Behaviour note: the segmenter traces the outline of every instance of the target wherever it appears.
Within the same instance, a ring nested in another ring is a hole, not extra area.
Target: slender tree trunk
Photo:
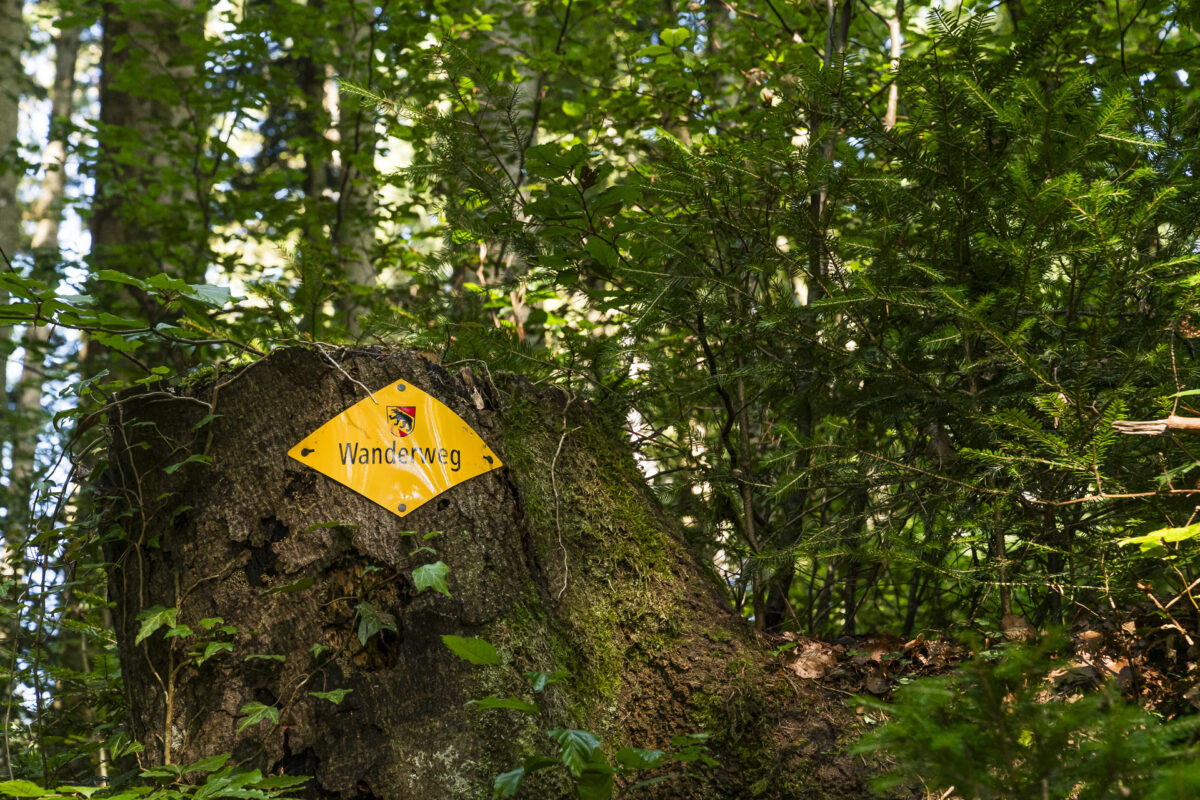
[[[168,5],[108,2],[104,4],[100,86],[100,123],[99,149],[94,170],[96,189],[91,224],[93,269],[107,268],[142,277],[163,273],[195,283],[203,282],[208,263],[208,231],[196,206],[198,197],[207,190],[195,166],[207,124],[189,100],[196,68],[186,55],[192,38],[182,34],[189,27],[198,38],[204,19],[193,0],[174,0]],[[115,291],[111,284],[99,284],[93,292],[115,311],[136,314],[151,326],[173,319],[175,314],[143,291],[128,287]],[[85,375],[107,368],[118,378],[141,374],[94,339],[87,342],[83,359]],[[185,364],[182,354],[172,347],[152,345],[141,348],[139,356],[156,363]],[[127,151],[132,145],[140,148],[137,157],[132,159]],[[129,71],[137,71],[143,79],[130,81]]]
[[[24,77],[20,58],[25,36],[25,28],[21,0],[0,0],[0,249],[9,260],[14,256],[18,246],[20,213],[17,198],[17,189],[21,171],[17,154],[17,146],[20,91]],[[0,324],[0,362],[6,361],[11,349],[11,325]],[[7,409],[7,381],[0,379],[0,408]],[[0,305],[7,302],[8,292],[0,288]],[[9,266],[0,260],[0,270]]]
[[[51,92],[50,136],[42,158],[43,179],[32,212],[36,228],[31,244],[35,276],[52,284],[57,278],[57,264],[59,256],[59,229],[66,184],[66,151],[75,84],[75,70],[80,40],[78,28],[59,32],[55,42],[55,76]],[[50,327],[32,324],[26,327],[23,338],[24,355],[15,394],[15,414],[19,435],[14,438],[12,457],[12,483],[17,497],[28,497],[35,471],[34,462],[37,433],[43,421],[42,402],[45,359],[50,337]]]
[[[336,222],[333,236],[335,257],[350,288],[339,300],[342,321],[352,339],[362,333],[361,316],[364,310],[363,293],[376,285],[376,268],[372,256],[376,231],[375,210],[374,160],[376,141],[376,112],[369,106],[358,102],[349,108],[341,101],[335,85],[333,96],[334,105],[331,132],[336,134],[338,145],[336,156],[339,175]],[[347,0],[342,19],[343,65],[350,65],[343,75],[370,90],[372,82],[375,45],[374,3],[361,0]]]
[[[25,30],[21,0],[0,0],[0,245],[10,258],[15,254],[18,239],[20,212],[17,200],[17,186],[21,172],[17,155],[18,113],[24,75],[20,57],[25,38]]]
[[[4,254],[0,259],[0,269],[6,270],[10,267],[5,260],[15,257],[19,238],[19,208],[17,202],[17,189],[21,172],[17,156],[17,146],[20,92],[23,79],[20,57],[25,34],[21,0],[0,0],[0,249]],[[6,524],[0,542],[0,574],[10,581],[21,574],[21,552],[18,544],[22,532],[17,526]],[[0,375],[0,449],[14,446],[18,438],[14,421],[9,412],[10,399],[6,375]],[[16,662],[21,630],[18,624],[0,626],[0,656],[6,669]],[[13,330],[10,324],[0,324],[0,365],[6,366],[12,351]],[[9,509],[24,507],[24,501],[16,486],[0,487],[0,504]],[[7,734],[4,747],[0,754],[0,778],[14,778]],[[10,677],[3,679],[3,697],[8,698],[16,690]],[[17,620],[9,599],[4,599],[6,619]],[[0,305],[7,304],[9,296],[7,291],[0,289]]]

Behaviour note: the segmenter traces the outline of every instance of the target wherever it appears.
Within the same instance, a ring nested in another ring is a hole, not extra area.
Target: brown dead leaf
[[[801,678],[816,679],[823,677],[826,671],[835,664],[837,660],[835,655],[818,642],[810,642],[797,654],[791,665],[792,670]]]

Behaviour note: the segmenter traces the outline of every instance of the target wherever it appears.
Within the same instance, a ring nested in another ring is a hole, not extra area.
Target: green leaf
[[[144,345],[144,342],[137,339],[128,338],[119,334],[104,332],[95,332],[92,337],[107,347],[125,353],[132,353]]]
[[[568,116],[578,118],[584,116],[587,110],[587,106],[579,102],[564,100],[561,105],[564,113]]]
[[[394,617],[390,614],[378,612],[370,603],[363,602],[354,606],[359,616],[359,622],[357,633],[360,643],[365,646],[367,641],[372,637],[384,630],[389,630],[395,633],[397,629]]]
[[[182,293],[189,288],[188,284],[181,279],[173,277],[165,273],[159,272],[146,279],[143,285],[162,291]]]
[[[612,796],[614,787],[613,780],[613,770],[606,766],[599,768],[592,767],[583,771],[576,782],[576,792],[579,800],[609,800]]]
[[[232,292],[228,287],[216,286],[205,284],[191,284],[181,291],[182,295],[212,307],[222,307],[232,299]]]
[[[346,696],[355,690],[351,689],[342,688],[328,691],[310,691],[309,694],[320,699],[326,700],[336,705],[340,704]]]
[[[278,710],[272,706],[265,705],[256,701],[253,701],[244,705],[239,710],[239,714],[247,716],[237,728],[237,734],[241,734],[247,727],[266,721],[277,724],[279,719]]]
[[[275,594],[288,593],[295,593],[307,589],[313,585],[314,579],[310,577],[306,577],[285,585],[270,588],[258,594],[260,598]]]
[[[521,711],[525,713],[536,714],[540,712],[540,708],[535,704],[512,697],[499,697],[494,695],[481,699],[468,701],[468,705],[472,705],[484,709],[511,709]]]
[[[154,606],[139,613],[137,617],[143,621],[135,640],[135,646],[142,643],[146,638],[165,625],[175,627],[178,608],[172,608],[168,609],[161,606]]]
[[[203,418],[193,425],[193,429],[197,430],[209,424],[213,421],[225,415],[220,414],[206,414]]]
[[[493,798],[512,798],[517,792],[526,771],[522,766],[515,769],[497,776],[494,781],[493,788]]]
[[[1143,552],[1161,546],[1166,543],[1172,543],[1190,540],[1200,535],[1200,522],[1180,528],[1166,528],[1154,531],[1148,534],[1134,537],[1129,537],[1118,540],[1117,544],[1123,546],[1133,544],[1138,544]]]
[[[199,454],[192,454],[182,461],[164,468],[164,472],[169,475],[172,474],[187,464],[192,463],[212,464],[212,460],[210,456]]]
[[[598,236],[590,236],[584,246],[585,251],[602,265],[608,269],[612,269],[616,267],[618,263],[618,254],[608,242]]]
[[[709,738],[709,734],[704,733],[675,735],[671,737],[671,745],[674,747],[680,747],[704,744]]]
[[[665,29],[660,32],[660,38],[665,45],[671,48],[675,48],[681,46],[691,38],[692,34],[688,28],[682,27]]]
[[[600,742],[594,735],[587,731],[572,729],[555,729],[546,732],[548,736],[559,744],[558,758],[574,775],[579,776],[585,768],[593,764],[600,746]]]
[[[267,776],[253,783],[254,788],[266,791],[271,791],[296,787],[308,782],[311,778],[307,776],[281,775]]]
[[[221,769],[231,757],[231,754],[225,753],[202,759],[191,764],[187,765],[183,768],[184,773],[197,772],[211,773]]]
[[[533,692],[540,692],[547,686],[558,682],[564,679],[569,673],[565,670],[558,670],[549,673],[541,671],[529,671],[524,673],[526,678],[529,680]]]
[[[173,780],[177,780],[182,777],[184,766],[173,764],[171,765],[164,765],[146,770],[140,773],[140,777],[163,778]]]
[[[197,663],[202,664],[214,656],[221,652],[233,652],[233,643],[225,641],[215,641],[207,644],[202,655],[198,659]]]
[[[626,747],[618,751],[616,755],[616,762],[622,766],[632,769],[648,769],[656,767],[666,759],[666,753],[658,750]]]
[[[94,278],[100,281],[113,282],[143,288],[147,287],[145,282],[131,275],[110,269],[101,269],[94,273]]]
[[[527,774],[558,766],[560,762],[556,759],[540,754],[534,754],[524,758],[522,764]]]
[[[642,48],[633,54],[635,58],[648,57],[656,57],[670,54],[674,52],[672,48],[663,44],[653,44]]]
[[[188,625],[174,625],[176,626],[171,626],[164,636],[164,638],[180,637],[185,638],[193,635],[193,631]]]
[[[450,635],[443,635],[442,639],[445,645],[456,655],[474,665],[494,665],[500,663],[500,656],[493,646],[485,640],[472,637],[462,637]]]
[[[30,781],[19,779],[7,781],[0,783],[0,793],[14,797],[40,797],[44,795],[54,794],[54,790],[48,790]]]
[[[413,571],[413,581],[418,593],[426,589],[431,588],[447,597],[451,596],[447,585],[446,578],[449,568],[446,564],[440,561],[419,567]]]

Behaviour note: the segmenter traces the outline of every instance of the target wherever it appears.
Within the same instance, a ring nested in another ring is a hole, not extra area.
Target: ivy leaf
[[[202,664],[214,656],[221,652],[233,652],[233,643],[226,641],[214,641],[207,644],[202,655],[198,659],[197,664]]]
[[[313,577],[305,577],[288,584],[267,589],[259,594],[260,598],[275,594],[299,592],[312,586],[314,582]]]
[[[248,727],[266,721],[277,724],[279,719],[278,710],[272,706],[265,705],[256,701],[253,701],[242,706],[239,710],[239,714],[247,715],[238,728],[236,734],[240,734]]]
[[[440,561],[419,567],[413,571],[413,580],[418,593],[426,589],[431,588],[447,597],[451,596],[447,585],[446,578],[449,568],[445,563]]]
[[[383,630],[389,630],[395,633],[397,629],[394,617],[390,614],[378,612],[371,604],[364,602],[356,605],[355,609],[359,615],[359,622],[357,633],[360,643],[365,646],[368,640]]]
[[[336,705],[340,704],[346,696],[354,690],[342,688],[328,691],[310,691],[309,694],[320,699],[326,700]]]
[[[141,612],[138,617],[143,621],[135,638],[135,646],[141,643],[148,637],[163,626],[175,627],[178,609],[174,608],[167,609],[157,605]]]
[[[486,641],[478,638],[443,635],[442,639],[445,645],[456,655],[474,665],[494,665],[500,663],[500,656],[493,646]]]
[[[164,638],[169,638],[180,637],[185,638],[193,635],[193,631],[188,625],[174,625],[169,628]]]

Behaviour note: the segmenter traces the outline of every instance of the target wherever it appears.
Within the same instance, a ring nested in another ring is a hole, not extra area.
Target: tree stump
[[[109,517],[117,526],[109,542],[110,586],[133,733],[145,746],[142,765],[185,764],[220,753],[268,772],[311,776],[305,792],[315,798],[490,798],[495,776],[550,748],[547,728],[591,730],[611,753],[625,745],[668,750],[673,735],[707,732],[715,766],[676,763],[658,771],[689,772],[633,796],[694,798],[860,796],[860,771],[835,751],[852,731],[841,726],[852,716],[835,706],[810,725],[812,701],[781,675],[730,606],[713,573],[696,559],[641,479],[620,424],[559,389],[501,375],[496,384],[467,368],[446,369],[425,355],[389,350],[288,348],[235,371],[218,369],[184,384],[125,396],[110,414]],[[286,455],[304,436],[381,386],[401,378],[429,393],[462,417],[500,457],[505,466],[455,486],[402,518]],[[475,667],[449,650],[441,636],[481,637],[497,648],[501,664]],[[520,797],[568,796],[570,785],[550,769],[525,783]],[[415,587],[413,571],[436,560],[448,565],[448,595]],[[491,695],[537,701],[538,715],[468,704]],[[525,672],[565,670],[565,679],[534,694]]]

